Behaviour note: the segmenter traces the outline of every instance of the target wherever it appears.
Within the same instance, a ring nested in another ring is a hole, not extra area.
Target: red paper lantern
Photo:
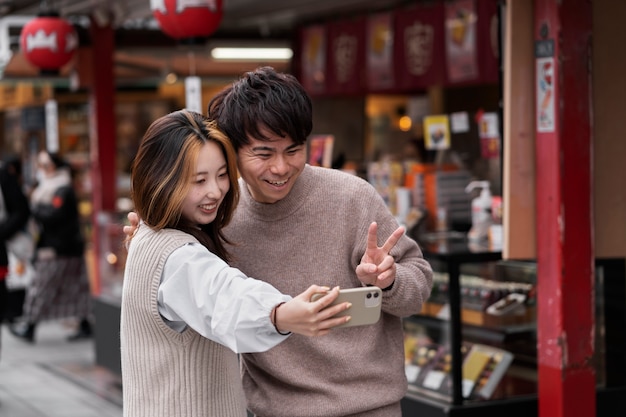
[[[151,0],[151,8],[153,15],[160,25],[162,31],[169,36],[178,40],[189,40],[205,38],[214,33],[218,28],[222,18],[222,0]]]
[[[78,37],[76,32],[71,24],[65,20],[55,15],[48,15],[44,16],[38,16],[26,24],[21,31],[20,40],[21,48],[29,62],[38,67],[45,72],[55,72],[70,61],[76,51],[78,44]]]

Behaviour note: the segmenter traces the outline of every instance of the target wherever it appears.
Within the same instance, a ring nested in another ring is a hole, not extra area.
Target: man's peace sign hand
[[[368,285],[374,285],[384,289],[392,285],[395,279],[396,273],[396,266],[394,258],[388,254],[405,232],[404,227],[399,227],[391,234],[382,247],[378,247],[377,238],[377,222],[370,223],[368,231],[367,247],[359,265],[357,266],[356,271],[357,276],[362,283]]]

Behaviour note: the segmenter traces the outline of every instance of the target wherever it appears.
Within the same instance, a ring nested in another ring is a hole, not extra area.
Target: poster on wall
[[[450,115],[451,127],[451,133],[465,133],[469,131],[469,117],[468,113],[463,111],[464,112],[455,112]]]
[[[447,73],[449,81],[455,83],[476,80],[479,75],[479,71],[477,45],[477,14],[474,0],[456,0],[445,3],[445,28],[446,34],[445,39],[447,63]]]
[[[442,150],[450,148],[450,136],[449,119],[447,115],[426,116],[423,123],[424,127],[424,132],[425,146],[427,150]]]
[[[388,12],[373,15],[368,18],[366,31],[367,41],[367,81],[368,89],[376,90],[379,89],[387,89],[393,87],[394,83],[393,70],[394,72],[393,59],[393,41],[394,35],[392,23],[392,13]]]
[[[314,135],[308,139],[309,145],[308,161],[309,165],[330,168],[332,165],[332,158],[334,142],[334,135]]]
[[[536,94],[537,104],[537,132],[554,132],[555,128],[554,83],[554,58],[550,57],[538,58],[536,61],[536,68],[537,90]]]
[[[498,114],[493,112],[487,113],[480,113],[477,115],[477,119],[481,148],[481,156],[485,159],[492,159],[500,157],[500,138]]]
[[[310,93],[321,93],[325,91],[326,83],[326,57],[327,53],[326,46],[326,28],[322,25],[314,25],[302,29],[302,53],[301,57],[302,75],[302,83],[305,89]]]

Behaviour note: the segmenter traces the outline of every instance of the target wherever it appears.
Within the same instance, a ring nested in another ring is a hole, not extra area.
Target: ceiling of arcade
[[[21,26],[3,25],[12,18],[26,16],[36,16],[43,4],[51,6],[77,27],[86,29],[78,32],[82,43],[89,42],[88,27],[90,19],[110,19],[115,29],[115,74],[118,79],[131,79],[161,77],[171,71],[183,76],[191,73],[206,77],[217,77],[237,74],[250,67],[248,62],[217,62],[209,57],[209,45],[221,42],[237,43],[262,42],[267,43],[290,42],[298,26],[310,22],[321,21],[352,15],[356,13],[373,12],[388,9],[408,2],[401,0],[223,0],[223,18],[218,29],[205,46],[184,47],[162,33],[152,16],[149,0],[0,0],[0,32],[4,26],[8,27],[12,57],[4,71],[4,79],[38,76],[38,70],[29,65],[20,52],[18,45]],[[287,68],[285,64],[273,64],[280,69]]]

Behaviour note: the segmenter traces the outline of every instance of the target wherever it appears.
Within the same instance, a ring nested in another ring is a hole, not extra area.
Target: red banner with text
[[[499,20],[498,0],[480,0],[478,3],[478,20],[477,24],[478,32],[478,36],[480,79],[480,83],[498,83],[500,76],[500,63]]]
[[[367,74],[367,85],[368,91],[374,91],[387,90],[394,87],[394,53],[393,49],[394,41],[393,14],[390,11],[373,15],[368,18],[366,31],[367,39],[366,46]]]
[[[365,74],[366,70],[365,61],[365,17],[329,23],[327,26],[328,40],[327,91],[330,94],[343,94],[348,95],[365,93]]]
[[[395,84],[398,89],[422,89],[436,85],[444,85],[446,81],[445,70],[444,37],[443,23],[444,19],[444,9],[441,2],[429,5],[419,5],[395,10],[395,40],[394,44],[396,68],[395,75]]]
[[[318,95],[326,92],[327,63],[327,33],[325,25],[313,25],[302,29],[300,35],[300,81],[307,92],[312,95]]]

